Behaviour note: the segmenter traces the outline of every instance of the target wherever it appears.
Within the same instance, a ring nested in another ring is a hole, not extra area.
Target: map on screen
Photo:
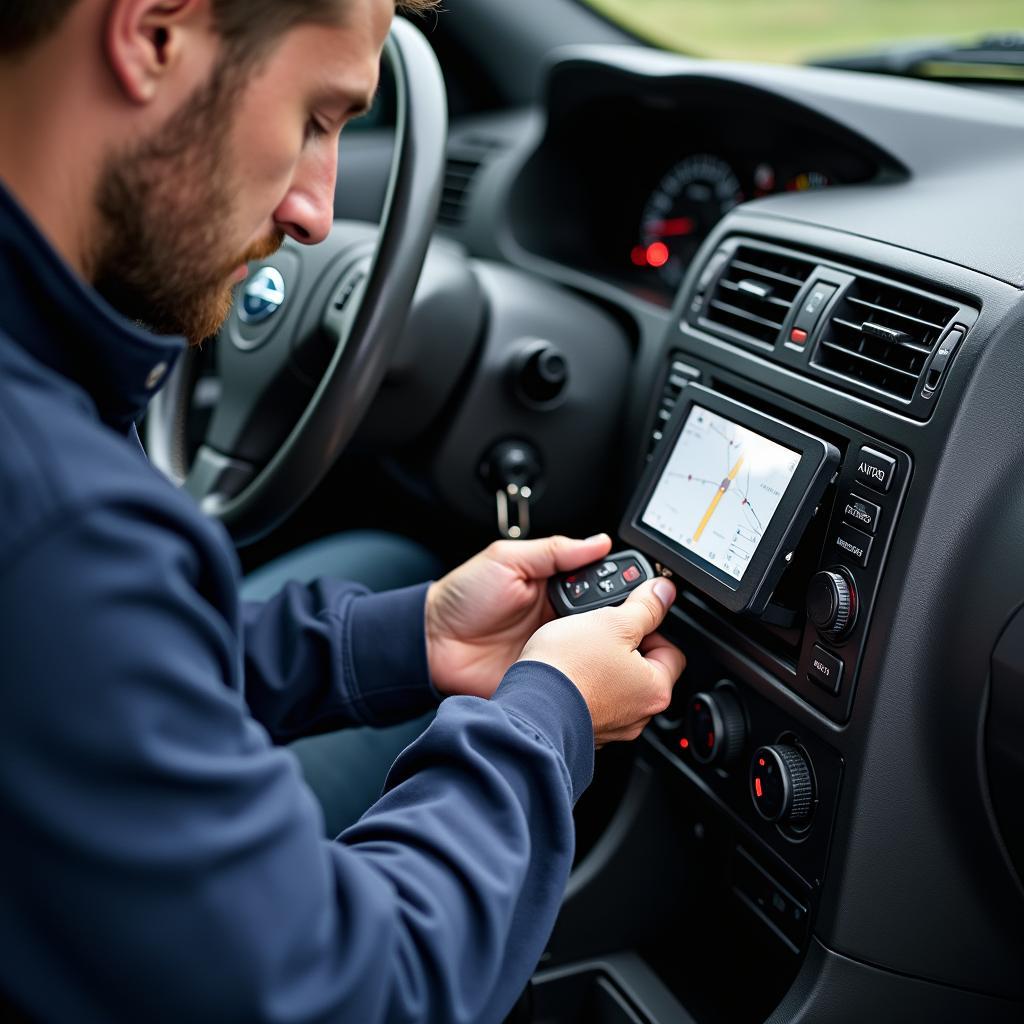
[[[643,515],[642,522],[685,548],[740,582],[800,463],[800,454],[704,408],[694,404]]]

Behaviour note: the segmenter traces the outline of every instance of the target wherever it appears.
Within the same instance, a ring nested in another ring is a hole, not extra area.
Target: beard
[[[244,250],[232,249],[234,197],[243,185],[233,170],[229,141],[231,109],[241,83],[223,66],[153,136],[110,158],[101,175],[95,199],[102,227],[92,263],[94,286],[115,309],[157,333],[184,335],[193,346],[216,333],[227,318],[233,302],[231,275],[243,264],[268,257],[280,248],[285,234],[279,230]]]

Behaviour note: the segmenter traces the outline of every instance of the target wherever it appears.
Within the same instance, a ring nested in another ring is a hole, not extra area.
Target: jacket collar
[[[117,430],[125,430],[140,416],[185,346],[182,338],[153,335],[124,318],[71,270],[0,181],[0,330],[42,363],[75,382],[91,396],[101,419]]]

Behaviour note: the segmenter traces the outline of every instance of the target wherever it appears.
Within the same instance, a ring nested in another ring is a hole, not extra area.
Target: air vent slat
[[[798,288],[803,285],[805,278],[803,280],[786,275],[777,271],[753,264],[740,259],[735,259],[730,266],[734,269],[740,270],[792,285]]]
[[[838,317],[832,317],[833,323],[858,334],[859,335],[863,333],[863,323],[857,323]],[[930,354],[931,350],[930,348],[911,341],[903,340],[898,343],[899,348],[926,355]]]
[[[823,342],[822,347],[840,352],[845,356],[850,357],[859,362],[880,368],[885,371],[894,373],[916,383],[919,374],[906,371],[892,365],[862,354],[845,347],[837,345],[832,342]]]
[[[719,300],[712,300],[711,306],[722,311],[760,325],[778,332],[781,328],[782,324],[750,312],[739,307]]]
[[[792,303],[781,299],[770,296],[759,297],[761,301],[779,307],[787,311],[791,308]],[[743,294],[743,291],[738,284],[724,279],[721,283],[722,288],[729,291]]]
[[[942,330],[944,325],[930,322],[911,315],[902,311],[885,307],[869,301],[851,296],[848,301],[854,305],[863,307],[893,315],[920,325],[924,327],[936,330]]]

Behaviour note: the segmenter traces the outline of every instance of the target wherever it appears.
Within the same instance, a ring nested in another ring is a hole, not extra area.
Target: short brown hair
[[[211,0],[213,13],[219,31],[235,54],[257,51],[284,32],[302,22],[332,20],[343,8],[345,0]],[[29,49],[56,29],[78,0],[0,0],[0,56],[15,54]],[[422,14],[438,6],[439,0],[396,0],[396,10],[402,13]]]

